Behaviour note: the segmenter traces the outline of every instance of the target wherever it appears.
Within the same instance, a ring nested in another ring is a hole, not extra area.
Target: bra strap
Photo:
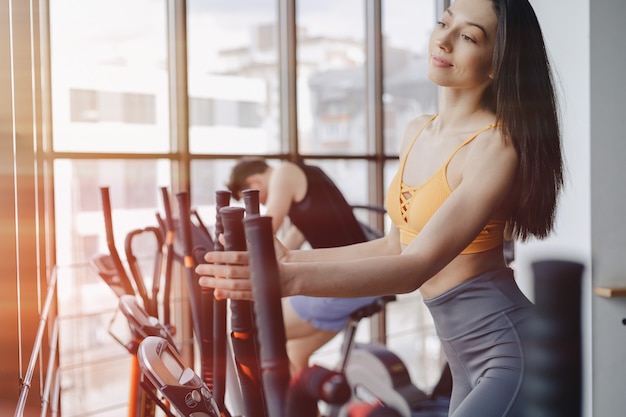
[[[497,125],[495,122],[484,127],[477,131],[467,139],[459,145],[454,150],[449,157],[444,166],[444,168],[448,168],[447,167],[454,156],[460,149],[472,141],[479,135],[484,132],[495,127]]]

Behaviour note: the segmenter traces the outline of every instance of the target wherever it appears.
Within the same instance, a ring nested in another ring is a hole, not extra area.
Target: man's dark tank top
[[[307,165],[301,162],[295,162],[304,171],[307,181],[307,192],[302,201],[291,205],[288,215],[291,221],[302,233],[312,248],[324,248],[342,246],[362,242],[367,240],[364,232],[354,215],[352,209],[332,180],[318,167]]]

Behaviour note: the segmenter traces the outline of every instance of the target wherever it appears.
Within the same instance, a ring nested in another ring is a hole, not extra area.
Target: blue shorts
[[[289,301],[297,315],[304,321],[309,322],[314,327],[321,330],[332,331],[341,331],[347,322],[351,313],[358,309],[375,301],[380,297],[340,298],[314,297],[304,296],[291,296]]]

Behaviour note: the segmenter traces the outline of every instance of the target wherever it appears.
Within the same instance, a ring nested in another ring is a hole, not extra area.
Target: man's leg
[[[288,356],[290,361],[290,372],[292,376],[308,367],[310,357],[315,351],[333,338],[339,332],[333,331],[320,330],[314,327],[308,322],[301,319],[296,313],[287,299],[283,299],[283,314],[285,325],[287,343],[286,347]]]

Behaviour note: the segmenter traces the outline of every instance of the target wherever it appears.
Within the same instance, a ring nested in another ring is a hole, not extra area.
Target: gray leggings
[[[424,301],[433,316],[435,327],[451,369],[453,384],[449,415],[453,417],[502,417],[515,415],[515,405],[520,393],[524,366],[520,327],[530,313],[532,304],[518,288],[511,269],[506,268],[489,272],[470,279],[441,295]]]

